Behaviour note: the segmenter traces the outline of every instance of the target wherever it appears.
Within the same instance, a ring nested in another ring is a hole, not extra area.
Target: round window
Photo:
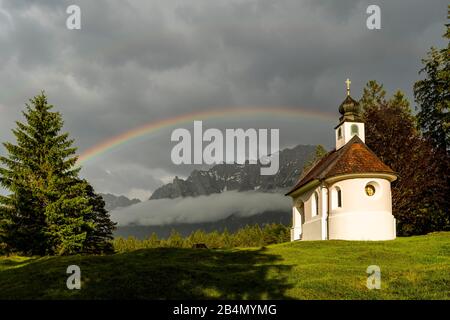
[[[373,196],[375,193],[375,187],[373,185],[369,184],[367,184],[365,188],[365,191],[368,196]]]

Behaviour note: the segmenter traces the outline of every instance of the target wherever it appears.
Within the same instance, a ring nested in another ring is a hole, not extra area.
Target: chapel
[[[309,169],[303,172],[295,186],[286,195],[293,197],[291,241],[302,240],[325,240],[330,239],[353,240],[390,240],[396,238],[396,221],[392,214],[391,184],[397,177],[394,171],[380,160],[374,152],[369,149],[365,142],[365,125],[362,117],[359,103],[350,96],[350,80],[347,78],[347,96],[339,107],[340,118],[338,124],[335,128],[335,148],[319,160]]]

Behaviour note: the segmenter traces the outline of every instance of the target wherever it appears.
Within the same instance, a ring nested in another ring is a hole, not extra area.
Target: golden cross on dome
[[[351,82],[350,79],[347,78],[347,80],[345,82],[347,86],[347,96],[351,95],[350,94],[350,86]]]

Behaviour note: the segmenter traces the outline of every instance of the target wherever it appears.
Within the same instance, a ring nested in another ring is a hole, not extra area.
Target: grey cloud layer
[[[232,191],[224,193],[206,196],[171,199],[152,200],[134,205],[123,209],[117,210],[111,212],[111,218],[122,226],[131,224],[144,225],[162,225],[176,223],[190,223],[211,222],[226,218],[232,214],[238,213],[238,216],[245,217],[266,211],[280,211],[289,212],[291,201],[286,197],[281,194],[272,194],[252,192],[239,192]]]

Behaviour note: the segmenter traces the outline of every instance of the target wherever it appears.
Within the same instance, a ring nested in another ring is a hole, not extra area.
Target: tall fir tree
[[[43,93],[31,99],[24,112],[25,122],[16,122],[17,128],[12,130],[18,144],[4,143],[8,155],[0,157],[0,184],[11,193],[7,196],[0,196],[0,210],[1,214],[0,227],[0,242],[4,243],[8,251],[31,255],[74,254],[84,252],[89,235],[95,234],[96,222],[93,218],[95,202],[90,198],[88,182],[78,179],[79,169],[75,166],[77,159],[75,155],[77,149],[72,146],[74,141],[70,139],[68,133],[60,133],[63,126],[63,121],[60,113],[51,111],[53,106],[48,104],[45,94]]]
[[[85,181],[86,189],[89,204],[92,208],[86,219],[94,224],[94,229],[87,229],[87,235],[84,250],[85,253],[113,253],[114,249],[111,241],[113,238],[113,231],[116,227],[116,223],[112,222],[109,214],[105,207],[105,203],[103,199],[100,195],[96,194],[93,187]]]
[[[417,113],[418,123],[424,134],[437,149],[449,156],[450,150],[450,48],[450,28],[447,24],[447,31],[444,36],[447,42],[447,46],[441,49],[431,48],[426,58],[422,60],[424,67],[420,70],[419,74],[425,74],[425,78],[418,81],[414,84],[414,93],[417,104],[416,109],[420,111]]]
[[[386,102],[386,92],[383,87],[383,85],[374,80],[370,80],[363,89],[363,94],[360,101],[360,105],[362,106],[363,112],[372,107],[376,108],[378,106]]]
[[[384,90],[379,90],[382,86],[373,81],[367,84],[360,102],[363,108],[366,131],[366,144],[387,164],[398,174],[398,178],[392,185],[393,214],[397,220],[397,230],[399,235],[421,234],[438,230],[448,230],[450,226],[448,212],[446,212],[448,187],[439,169],[440,162],[430,144],[421,137],[416,125],[417,121],[411,111],[409,103],[402,92],[398,91],[387,101]]]
[[[302,175],[306,174],[306,172],[310,170],[319,160],[323,158],[327,153],[326,149],[321,145],[317,145],[315,149],[315,150],[314,154],[310,155],[308,159],[306,160],[304,165],[302,169]]]

